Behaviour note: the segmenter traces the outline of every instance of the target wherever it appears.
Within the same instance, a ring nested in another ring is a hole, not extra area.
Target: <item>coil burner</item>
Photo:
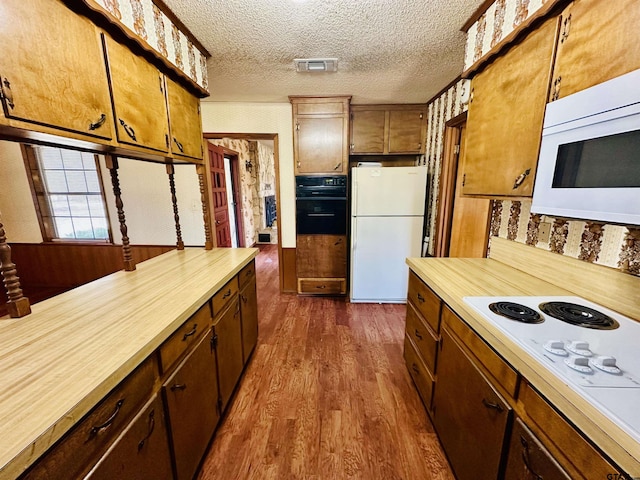
[[[494,313],[515,321],[531,324],[535,324],[544,322],[544,318],[535,310],[529,307],[517,303],[502,301],[499,302],[491,303],[488,308]]]
[[[539,307],[542,312],[550,316],[573,325],[588,328],[602,330],[609,330],[618,328],[619,324],[616,320],[603,313],[585,306],[572,303],[562,302],[546,302],[540,304]]]

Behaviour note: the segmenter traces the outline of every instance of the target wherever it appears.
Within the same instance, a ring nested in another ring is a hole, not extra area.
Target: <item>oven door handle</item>
[[[333,213],[309,213],[308,216],[311,217],[335,217],[335,214]]]

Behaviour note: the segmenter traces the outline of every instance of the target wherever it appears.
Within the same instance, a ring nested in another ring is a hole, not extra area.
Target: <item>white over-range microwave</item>
[[[546,108],[538,166],[533,195],[532,212],[547,215],[630,225],[640,225],[640,69],[548,104]]]

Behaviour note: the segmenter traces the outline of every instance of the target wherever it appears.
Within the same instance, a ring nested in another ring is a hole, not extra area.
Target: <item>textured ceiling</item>
[[[484,0],[163,0],[212,55],[208,62],[210,96],[203,101],[232,102],[287,102],[287,95],[338,94],[353,95],[352,103],[425,103],[462,72],[465,36],[459,29]],[[338,73],[296,73],[293,58],[338,57]]]

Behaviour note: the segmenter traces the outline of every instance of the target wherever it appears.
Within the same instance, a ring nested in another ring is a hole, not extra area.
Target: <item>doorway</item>
[[[228,133],[205,133],[204,137],[207,143],[215,143],[223,147],[223,156],[229,156],[229,169],[225,177],[228,186],[230,180],[232,192],[235,186],[235,198],[227,196],[227,214],[229,218],[230,242],[233,246],[232,222],[235,215],[238,246],[250,247],[265,243],[277,243],[280,288],[282,292],[289,290],[284,286],[289,284],[292,270],[295,279],[295,268],[283,268],[283,252],[279,225],[280,213],[278,134]],[[262,163],[265,148],[271,151],[270,166],[267,170]],[[250,146],[258,152],[249,152]],[[211,204],[214,205],[213,200],[210,193]],[[211,223],[216,223],[213,217]]]
[[[448,121],[445,126],[443,163],[441,171],[434,255],[440,257],[486,258],[490,224],[491,200],[483,198],[464,196],[462,192],[464,177],[464,150],[467,112],[460,115]]]

